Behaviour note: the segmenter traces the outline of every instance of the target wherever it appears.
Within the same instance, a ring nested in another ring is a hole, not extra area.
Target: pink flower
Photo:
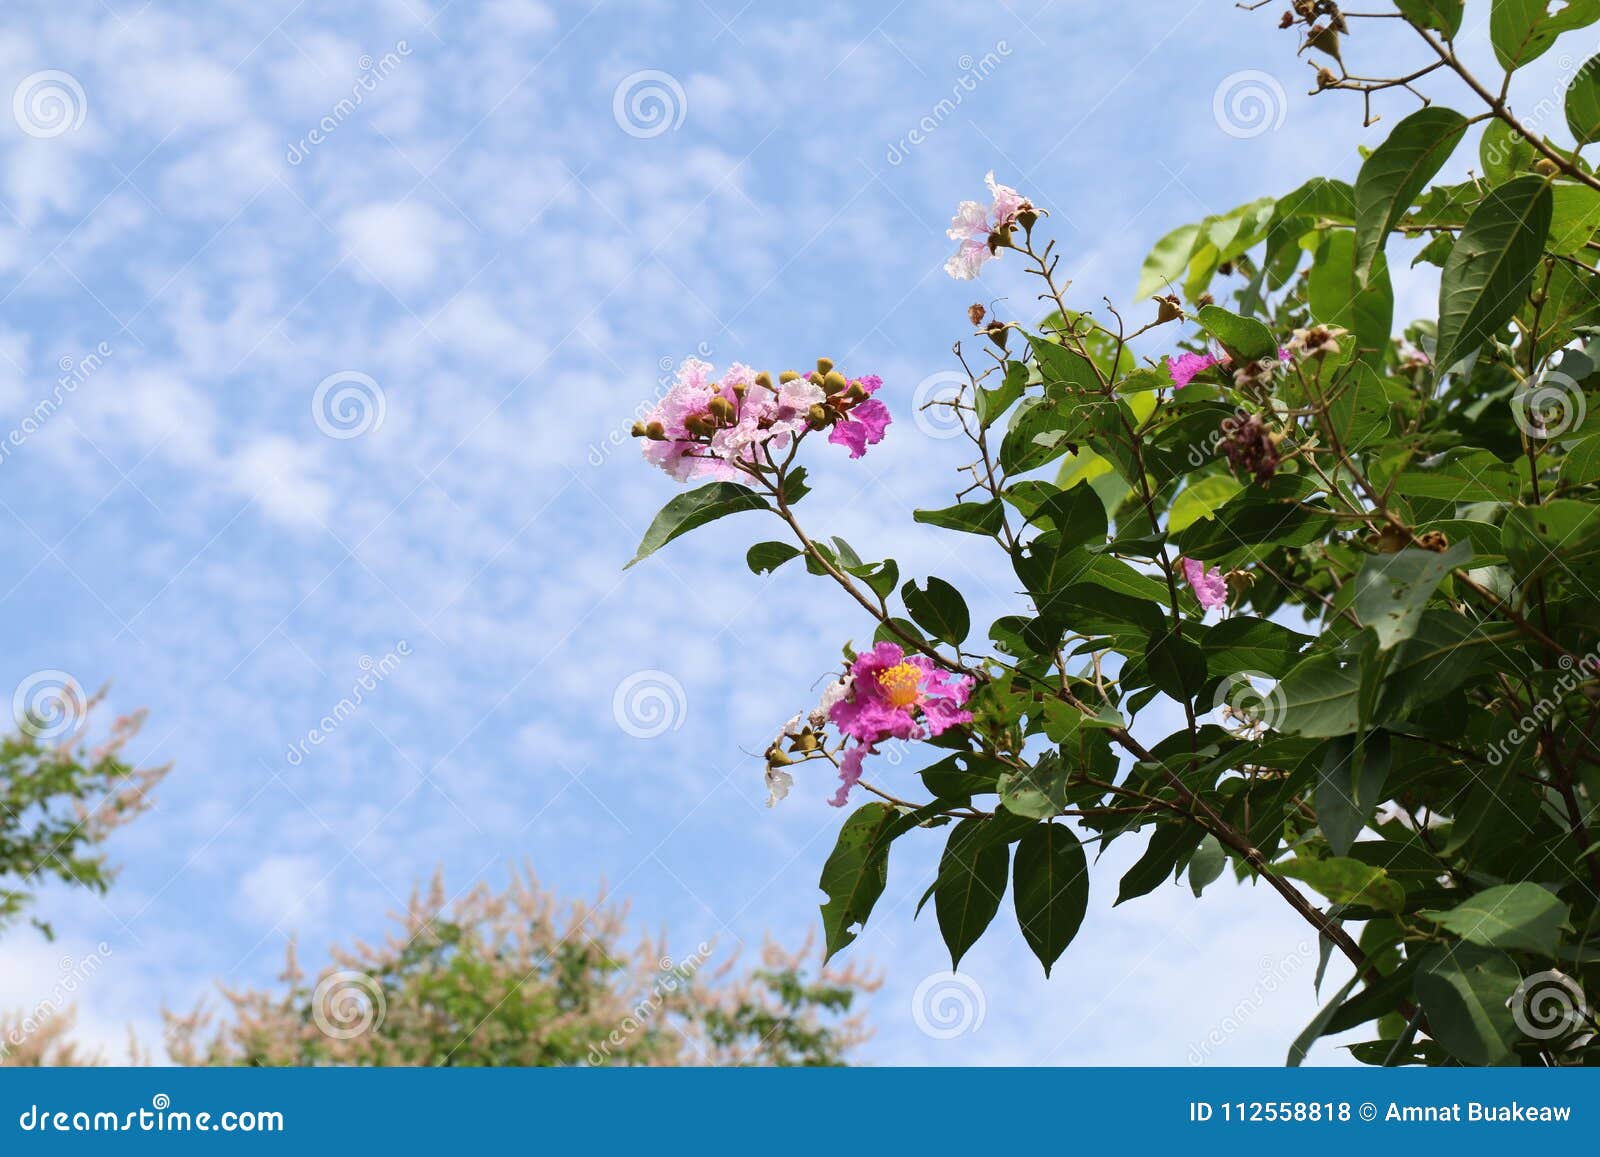
[[[860,654],[851,666],[848,693],[831,704],[828,717],[845,737],[856,740],[856,745],[845,752],[840,765],[841,786],[831,803],[843,807],[852,786],[860,780],[862,760],[885,738],[916,740],[938,735],[950,727],[970,722],[973,714],[964,708],[973,686],[971,677],[948,672],[924,655],[907,656],[898,645],[881,641],[870,651]]]
[[[1169,359],[1168,368],[1170,377],[1175,388],[1182,388],[1191,382],[1195,376],[1219,363],[1220,359],[1208,354],[1185,353],[1174,359]]]
[[[1203,562],[1191,559],[1181,559],[1186,579],[1193,590],[1203,609],[1208,610],[1222,608],[1227,605],[1227,585],[1223,573],[1219,568],[1208,571]]]
[[[867,446],[879,443],[892,419],[886,405],[874,398],[857,404],[846,418],[835,425],[829,435],[829,443],[847,446],[850,450],[850,458],[855,459],[863,456]]]
[[[1009,232],[1021,210],[1032,207],[1015,189],[997,183],[992,170],[985,176],[992,200],[988,208],[975,201],[962,201],[947,233],[947,237],[960,243],[956,252],[946,261],[945,270],[953,279],[966,280],[976,278],[983,265],[996,254],[991,246],[991,237]]]

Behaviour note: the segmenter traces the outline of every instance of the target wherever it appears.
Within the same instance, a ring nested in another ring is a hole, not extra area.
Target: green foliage
[[[97,699],[69,704],[71,730],[60,736],[27,723],[19,733],[0,739],[0,923],[8,922],[30,906],[37,888],[43,880],[53,879],[104,893],[113,878],[102,844],[112,831],[149,808],[151,791],[165,774],[166,768],[140,769],[123,759],[123,751],[142,725],[143,712],[116,720],[104,740],[91,745],[86,738]],[[47,936],[54,935],[50,923],[36,918],[33,923]]]
[[[858,740],[808,726],[783,759],[828,768],[850,751],[879,795],[848,818],[822,875],[829,952],[849,944],[886,887],[893,843],[950,828],[930,898],[955,963],[999,917],[1008,883],[1021,933],[1048,973],[1078,935],[1093,873],[1084,847],[1139,839],[1143,851],[1114,887],[1118,905],[1184,881],[1196,895],[1229,872],[1290,905],[1354,971],[1289,1050],[1294,1065],[1324,1036],[1368,1026],[1351,1055],[1368,1064],[1597,1064],[1600,912],[1600,182],[1581,147],[1600,137],[1600,86],[1591,61],[1571,76],[1563,106],[1577,149],[1541,137],[1516,116],[1515,75],[1479,80],[1453,50],[1466,13],[1461,0],[1399,0],[1359,38],[1344,39],[1331,5],[1294,5],[1286,25],[1334,63],[1318,76],[1319,92],[1358,91],[1368,107],[1453,73],[1470,110],[1433,105],[1383,121],[1359,172],[1332,174],[1166,232],[1139,271],[1140,316],[1075,310],[1039,209],[998,233],[1008,268],[1022,267],[1055,310],[1041,324],[994,318],[984,346],[960,349],[968,383],[956,404],[973,456],[954,506],[916,512],[917,523],[957,535],[955,550],[990,546],[1020,594],[986,630],[950,583],[867,584],[781,510],[813,570],[847,589],[884,639],[971,688],[971,720],[932,735],[942,757],[922,772],[923,800]],[[1600,0],[1487,0],[1489,30],[1498,63],[1513,74],[1567,33],[1600,21]],[[1440,270],[1437,316],[1396,320],[1390,265],[1405,253]],[[1340,57],[1386,34],[1421,54],[1417,69],[1385,82],[1346,72]],[[1527,993],[1537,978],[1558,979],[1571,1013],[1546,1032]],[[1458,184],[1438,181],[1473,148],[1481,174]],[[774,461],[767,491],[782,494],[788,467]],[[751,566],[789,558],[765,545]]]
[[[621,909],[560,904],[529,877],[518,877],[500,894],[481,886],[449,903],[438,877],[426,893],[414,893],[398,930],[381,945],[338,949],[313,984],[301,971],[291,947],[283,990],[225,990],[229,1014],[218,1024],[203,1008],[187,1015],[168,1014],[167,1043],[173,1060],[184,1065],[309,1066],[330,1064],[372,1066],[840,1065],[866,1036],[854,1000],[878,982],[853,970],[809,971],[802,957],[767,943],[759,963],[736,975],[709,943],[677,955],[663,942],[629,936]]]

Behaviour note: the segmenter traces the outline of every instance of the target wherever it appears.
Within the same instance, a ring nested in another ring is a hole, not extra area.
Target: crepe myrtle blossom
[[[1254,384],[1263,385],[1269,383],[1276,368],[1291,361],[1294,355],[1293,342],[1288,346],[1280,347],[1276,361],[1269,357],[1245,363],[1234,371],[1231,358],[1227,354],[1218,355],[1187,352],[1169,358],[1167,364],[1168,374],[1175,388],[1181,389],[1201,373],[1214,366],[1233,371],[1236,384],[1243,386]]]
[[[991,204],[987,207],[976,201],[961,201],[946,236],[959,243],[957,251],[946,261],[945,270],[950,277],[960,280],[969,280],[977,277],[983,265],[997,254],[998,248],[1010,246],[1010,231],[1019,222],[1030,228],[1034,207],[1013,188],[997,183],[992,169],[985,179],[991,195]]]
[[[1223,573],[1219,567],[1208,571],[1204,563],[1198,560],[1185,558],[1181,560],[1185,577],[1204,610],[1224,608],[1227,604],[1227,584]]]
[[[918,740],[938,735],[950,727],[971,722],[973,714],[964,708],[973,688],[972,677],[948,672],[930,658],[916,654],[907,656],[899,645],[885,641],[857,656],[851,665],[846,692],[835,697],[827,709],[828,718],[846,739],[855,741],[839,759],[840,786],[830,802],[836,807],[844,806],[852,787],[861,779],[864,757],[877,751],[875,745],[887,739]]]
[[[877,374],[852,379],[835,369],[832,360],[819,358],[816,370],[806,375],[791,370],[782,372],[775,383],[770,375],[735,362],[719,380],[712,365],[690,357],[680,365],[671,388],[631,429],[634,436],[643,439],[643,457],[682,483],[703,478],[720,481],[735,480],[766,464],[768,451],[781,451],[811,430],[830,429],[829,441],[849,448],[851,458],[861,458],[868,446],[880,442],[891,419],[885,404],[872,396],[883,384]]]

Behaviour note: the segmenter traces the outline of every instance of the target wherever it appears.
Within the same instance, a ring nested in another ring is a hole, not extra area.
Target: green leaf
[[[1420,27],[1441,32],[1447,40],[1453,39],[1459,31],[1464,11],[1464,0],[1395,0],[1395,5],[1407,18]]]
[[[1113,906],[1147,894],[1172,877],[1178,868],[1196,849],[1207,832],[1196,823],[1181,821],[1157,825],[1143,854],[1120,879],[1118,896]]]
[[[1135,297],[1141,299],[1167,291],[1169,285],[1179,280],[1187,266],[1200,230],[1199,224],[1188,224],[1175,229],[1159,240],[1144,260]]]
[[[1529,881],[1489,888],[1448,910],[1423,909],[1420,914],[1473,944],[1488,948],[1529,951],[1545,956],[1554,956],[1559,942],[1561,927],[1568,922],[1569,907],[1544,887]]]
[[[998,785],[1002,804],[1012,814],[1031,819],[1046,819],[1059,814],[1068,804],[1068,781],[1072,770],[1055,750],[1042,755],[1033,766],[1021,770],[1009,769],[1000,776]]]
[[[1251,318],[1245,318],[1215,305],[1201,306],[1196,316],[1198,323],[1240,361],[1253,361],[1276,354],[1279,345],[1271,330],[1261,321]]]
[[[856,939],[856,928],[864,924],[886,884],[888,845],[898,833],[896,809],[885,803],[868,803],[856,810],[842,826],[834,849],[823,867],[819,885],[829,899],[821,907],[826,943],[825,961]]]
[[[1468,219],[1447,260],[1441,276],[1437,366],[1446,371],[1480,348],[1506,325],[1526,297],[1530,279],[1539,262],[1552,217],[1552,196],[1549,185],[1540,177],[1527,175],[1493,188]]]
[[[1287,1067],[1299,1067],[1315,1042],[1328,1031],[1329,1024],[1361,977],[1360,972],[1345,983],[1313,1018],[1291,1044],[1285,1063]]]
[[[735,483],[718,481],[674,497],[660,510],[646,532],[635,556],[623,569],[631,567],[672,540],[700,526],[730,514],[748,510],[770,509],[763,497],[746,487]]]
[[[1314,738],[1330,738],[1348,734],[1360,727],[1360,696],[1363,666],[1359,658],[1328,652],[1317,652],[1307,656],[1291,669],[1268,699],[1268,723],[1287,733]],[[1275,707],[1277,718],[1270,717]]]
[[[1376,632],[1381,650],[1388,650],[1414,634],[1424,608],[1443,580],[1451,571],[1468,563],[1473,553],[1470,543],[1458,542],[1442,553],[1408,547],[1395,553],[1368,556],[1356,578],[1353,610],[1360,622]]]
[[[1090,881],[1084,849],[1074,833],[1065,825],[1046,823],[1031,828],[1018,843],[1013,870],[1015,910],[1023,937],[1043,966],[1046,975],[1080,929],[1087,907]]]
[[[1219,622],[1205,634],[1201,644],[1210,670],[1220,675],[1248,672],[1259,672],[1272,678],[1283,678],[1299,661],[1299,653],[1311,639],[1273,621],[1245,616],[1239,616]]]
[[[784,563],[803,554],[800,549],[788,543],[775,541],[754,544],[747,553],[747,564],[752,572],[758,574],[773,572]]]
[[[1315,795],[1315,810],[1318,824],[1335,855],[1346,856],[1382,800],[1392,761],[1388,734],[1377,730],[1362,737],[1344,736],[1331,740],[1324,754]]]
[[[1363,283],[1368,279],[1375,257],[1383,249],[1387,236],[1455,149],[1465,133],[1468,121],[1462,114],[1441,106],[1426,106],[1402,120],[1363,163],[1355,185],[1357,221],[1355,274]]]
[[[1366,864],[1354,859],[1341,857],[1322,859],[1300,858],[1268,866],[1277,875],[1300,880],[1335,904],[1357,904],[1399,913],[1404,908],[1405,894],[1402,886],[1387,875],[1383,868]]]
[[[980,427],[986,430],[1013,404],[1020,398],[1025,391],[1029,375],[1028,366],[1024,362],[1014,360],[1006,362],[1002,385],[993,388],[981,386],[976,388],[975,405]]]
[[[1509,73],[1543,55],[1562,33],[1585,26],[1600,18],[1600,0],[1562,0],[1552,13],[1552,0],[1492,0],[1490,20],[1490,36],[1500,66]]]
[[[902,587],[901,596],[914,621],[937,638],[953,645],[958,645],[965,640],[970,630],[970,615],[964,600],[959,591],[949,583],[936,577],[928,577],[925,589],[918,589],[914,581],[909,581]]]
[[[1145,652],[1145,668],[1151,682],[1167,696],[1181,703],[1194,698],[1205,682],[1208,670],[1206,658],[1200,647],[1177,631],[1170,630],[1151,638]]]
[[[998,534],[1002,527],[1004,515],[1002,504],[998,498],[982,502],[963,502],[941,509],[918,509],[913,511],[913,517],[916,522],[987,536]]]
[[[994,819],[967,819],[959,822],[953,830],[942,855],[934,892],[935,909],[941,934],[952,956],[952,968],[958,967],[961,959],[992,921],[1005,892],[1009,859],[1009,844],[988,838],[986,826],[996,823]]]
[[[1198,898],[1206,887],[1220,877],[1226,868],[1227,856],[1219,840],[1213,835],[1207,834],[1189,861],[1188,875],[1192,892]]]
[[[1437,949],[1423,960],[1414,979],[1414,991],[1428,1021],[1429,1033],[1457,1059],[1473,1065],[1502,1065],[1515,1059],[1511,1046],[1519,1036],[1509,1004],[1522,979],[1512,959],[1500,951],[1463,943]]]
[[[1173,502],[1168,515],[1167,528],[1169,533],[1176,534],[1197,521],[1212,517],[1215,511],[1245,488],[1231,473],[1217,473],[1200,478],[1186,486]]]
[[[1589,58],[1577,71],[1567,89],[1565,101],[1565,112],[1568,125],[1579,146],[1600,140],[1600,54]]]
[[[1096,390],[1101,387],[1093,365],[1086,358],[1058,343],[1042,337],[1030,336],[1029,340],[1037,361],[1042,381],[1046,387],[1066,386],[1071,390]]]
[[[1325,234],[1314,260],[1308,280],[1308,298],[1313,318],[1323,323],[1340,326],[1350,331],[1355,348],[1366,351],[1365,359],[1380,363],[1389,342],[1393,318],[1393,295],[1386,260],[1381,253],[1376,253],[1364,284],[1356,269],[1356,236],[1351,230],[1335,230]]]

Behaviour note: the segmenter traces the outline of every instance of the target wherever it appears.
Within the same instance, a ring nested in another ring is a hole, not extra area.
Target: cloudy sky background
[[[0,30],[0,97],[47,69],[68,74],[71,128],[46,136],[0,114],[0,427],[13,428],[101,343],[110,353],[48,421],[0,460],[0,593],[8,688],[43,669],[111,687],[112,710],[150,709],[138,757],[175,764],[153,813],[116,836],[121,875],[106,899],[48,889],[40,907],[62,933],[56,946],[19,927],[0,940],[0,1005],[31,1006],[53,987],[61,962],[104,940],[113,958],[81,995],[80,1034],[120,1055],[128,1024],[154,1045],[162,1006],[188,1008],[218,984],[269,983],[292,934],[313,962],[331,941],[376,936],[410,887],[440,866],[453,892],[524,862],[565,895],[592,896],[603,882],[679,944],[801,940],[816,923],[816,878],[841,820],[822,778],[803,778],[785,807],[765,810],[758,753],[866,623],[837,592],[800,572],[750,576],[742,549],[771,530],[732,518],[622,573],[642,530],[674,484],[642,465],[625,429],[668,365],[689,354],[780,369],[830,354],[852,373],[879,372],[898,422],[859,464],[820,445],[812,455],[811,527],[970,589],[978,622],[1008,606],[1005,568],[909,524],[912,506],[947,503],[960,447],[920,431],[909,415],[917,384],[946,369],[972,300],[1033,321],[1036,290],[1003,260],[975,287],[944,276],[947,218],[990,169],[1048,208],[1077,303],[1129,305],[1142,254],[1169,228],[1324,172],[1353,179],[1360,154],[1412,105],[1383,98],[1385,124],[1363,131],[1357,97],[1306,97],[1312,72],[1270,10],[1248,15],[1229,3],[753,4],[255,0],[202,6],[24,0]],[[939,847],[934,837],[898,847],[887,893],[852,955],[885,971],[866,1060],[902,1063],[1189,1063],[1210,1031],[1234,1017],[1210,1063],[1274,1063],[1315,1008],[1310,932],[1266,889],[1218,885],[1199,903],[1176,885],[1111,913],[1116,878],[1139,849],[1119,843],[1096,871],[1090,921],[1048,983],[1005,918],[962,966],[982,994],[983,1023],[951,1040],[930,1039],[912,1013],[918,985],[948,965],[932,918],[911,920]],[[616,689],[639,672],[666,672],[684,691],[669,731],[640,739],[617,725]],[[383,422],[355,438],[328,437],[314,415],[313,394],[330,375],[377,384]],[[403,644],[408,652],[352,719],[301,760],[288,755],[364,671]],[[1248,73],[1269,104],[1263,132],[1229,130],[1215,103]],[[653,69],[669,104],[664,130],[628,114],[626,79]],[[319,144],[307,134],[374,71],[385,75]],[[1370,74],[1395,57],[1366,26],[1346,50]],[[1401,284],[1402,315],[1431,307],[1426,276]]]

